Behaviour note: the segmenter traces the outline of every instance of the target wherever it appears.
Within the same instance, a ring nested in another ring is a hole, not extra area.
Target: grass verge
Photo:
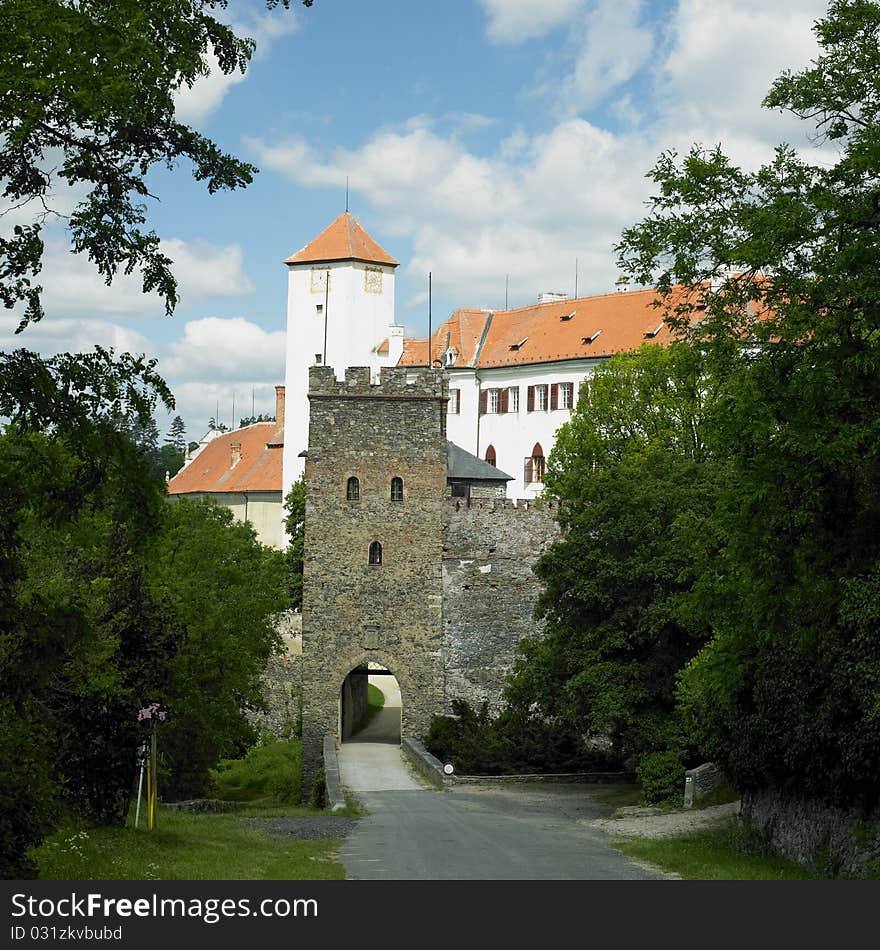
[[[817,879],[818,875],[792,862],[763,853],[742,827],[732,822],[721,827],[684,836],[664,839],[630,838],[612,843],[613,847],[630,857],[646,862],[690,880],[794,880]]]
[[[272,836],[243,822],[242,817],[290,817],[325,814],[304,808],[250,808],[237,810],[235,814],[196,814],[160,808],[154,831],[130,827],[86,827],[68,824],[50,837],[34,853],[42,880],[313,880],[344,879],[346,873],[336,857],[340,840],[302,840]]]
[[[301,801],[301,740],[269,742],[254,746],[244,758],[236,760],[222,760],[212,772],[213,787],[212,796],[226,801],[277,804],[298,805]]]

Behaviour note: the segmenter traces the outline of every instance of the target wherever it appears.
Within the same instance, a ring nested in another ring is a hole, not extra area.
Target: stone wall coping
[[[532,782],[554,784],[628,784],[635,781],[635,773],[622,771],[612,772],[550,773],[529,773],[494,775],[476,775],[454,774],[451,778],[454,783],[473,784],[490,783],[494,784],[513,783],[518,784]]]
[[[450,783],[451,777],[446,775],[443,770],[443,765],[436,757],[429,753],[420,741],[406,736],[401,742],[401,751],[423,777],[431,784],[440,790]]]
[[[323,745],[323,754],[327,803],[331,811],[338,811],[346,807],[346,803],[342,788],[339,769],[335,737],[329,734],[324,736]]]

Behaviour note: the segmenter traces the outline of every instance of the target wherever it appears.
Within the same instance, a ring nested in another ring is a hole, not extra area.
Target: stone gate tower
[[[342,690],[348,674],[374,660],[396,676],[402,695],[402,735],[422,735],[427,729],[431,716],[444,707],[445,680],[442,645],[442,565],[446,503],[447,451],[445,425],[448,384],[441,370],[382,368],[379,384],[372,384],[370,367],[349,368],[340,382],[331,366],[319,366],[309,369],[310,424],[306,468],[306,527],[303,588],[303,778],[306,788],[320,763],[324,735],[342,736]]]

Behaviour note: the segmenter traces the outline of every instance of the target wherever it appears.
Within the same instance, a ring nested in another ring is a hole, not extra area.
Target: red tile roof
[[[278,430],[276,422],[265,422],[251,425],[216,437],[184,468],[168,484],[168,494],[180,494],[200,492],[282,491],[283,431]],[[241,445],[241,458],[233,465],[232,446],[235,442]]]
[[[547,302],[490,314],[484,311],[458,310],[432,336],[432,356],[437,357],[446,347],[445,340],[458,341],[461,354],[453,365],[483,368],[529,364],[608,355],[635,349],[645,342],[669,343],[673,336],[664,321],[663,310],[651,306],[657,295],[654,288]],[[400,365],[425,365],[427,358],[427,340],[406,340]]]
[[[311,242],[283,262],[287,264],[318,263],[351,260],[382,264],[396,267],[399,262],[378,244],[349,212],[345,212],[335,220]]]
[[[431,359],[436,360],[449,348],[457,354],[453,366],[473,366],[490,315],[489,311],[472,309],[459,309],[432,334]],[[427,339],[417,340],[405,339],[403,354],[397,365],[423,366],[427,364],[428,354]]]

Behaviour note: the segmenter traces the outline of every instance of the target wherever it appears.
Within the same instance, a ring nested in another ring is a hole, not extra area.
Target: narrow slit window
[[[346,497],[348,501],[359,501],[360,499],[359,479],[356,477],[350,477],[347,482]]]
[[[391,481],[391,501],[396,502],[403,502],[403,480],[399,477],[394,477]]]

